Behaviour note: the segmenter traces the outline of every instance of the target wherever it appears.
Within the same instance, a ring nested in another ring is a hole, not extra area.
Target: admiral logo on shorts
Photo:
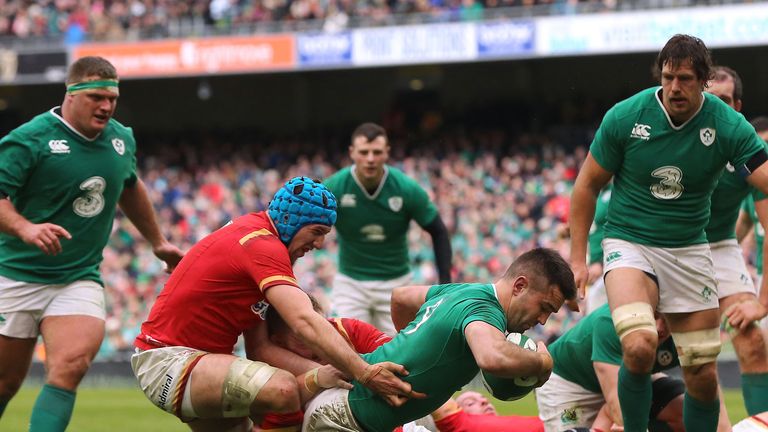
[[[606,264],[610,264],[611,263],[622,258],[621,252],[617,251],[614,251],[607,255],[606,260]]]
[[[649,140],[650,136],[650,131],[648,130],[652,127],[649,125],[635,123],[632,131],[630,137],[633,138],[637,138],[645,140]]]

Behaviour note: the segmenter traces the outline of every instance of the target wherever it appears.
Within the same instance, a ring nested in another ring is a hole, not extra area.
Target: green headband
[[[119,95],[118,84],[118,80],[114,79],[107,79],[103,80],[89,81],[84,82],[76,83],[67,86],[67,93],[71,94],[75,94],[83,92],[88,90],[95,89],[104,89]]]

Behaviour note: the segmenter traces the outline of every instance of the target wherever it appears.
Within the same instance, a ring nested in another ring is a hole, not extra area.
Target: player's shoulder
[[[41,137],[49,133],[55,129],[58,121],[51,110],[40,114],[23,124],[12,130],[3,140],[11,140],[18,141],[24,144],[33,145],[36,143],[35,138]]]
[[[123,124],[114,118],[110,118],[107,131],[111,133],[119,136],[119,138],[126,139],[130,140],[131,142],[135,142],[132,128]]]
[[[641,91],[632,96],[617,103],[609,110],[613,117],[617,121],[630,120],[634,121],[638,113],[647,110],[651,110],[660,109],[660,102],[658,101],[657,94],[659,87],[652,87]]]
[[[398,168],[390,165],[386,165],[388,171],[386,181],[390,185],[403,190],[423,189],[419,183],[413,178],[406,174],[405,172]]]
[[[338,171],[323,180],[323,184],[330,188],[334,187],[342,183],[343,181],[348,179],[351,180],[351,166],[347,166],[338,170]]]
[[[710,116],[717,122],[716,126],[723,127],[731,127],[733,128],[746,125],[747,122],[743,115],[728,105],[716,96],[705,91],[704,95],[705,101],[701,112],[706,116]]]

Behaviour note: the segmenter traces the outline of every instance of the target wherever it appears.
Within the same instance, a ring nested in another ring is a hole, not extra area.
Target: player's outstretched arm
[[[426,295],[430,287],[428,286],[406,286],[393,289],[391,300],[391,315],[395,329],[399,332],[415,319],[417,312],[424,303],[426,299]]]
[[[13,204],[9,199],[4,198],[0,200],[0,232],[15,236],[21,239],[25,243],[36,247],[48,255],[56,255],[62,251],[62,246],[59,239],[61,237],[68,239],[72,238],[71,234],[65,229],[58,225],[50,223],[35,224],[28,220],[19,213]]]
[[[737,241],[744,247],[742,243],[745,239],[751,232],[753,225],[752,219],[750,217],[747,211],[741,209],[735,226]]]
[[[277,285],[266,290],[265,295],[267,300],[280,314],[289,327],[294,330],[304,343],[321,357],[346,374],[380,395],[393,406],[400,406],[414,394],[410,384],[398,378],[395,374],[407,375],[407,371],[402,366],[391,363],[372,365],[365,362],[349,345],[324,317],[315,312],[307,295],[295,286],[285,285]]]
[[[172,271],[183,257],[183,252],[175,246],[169,243],[162,234],[151,202],[147,192],[146,187],[139,178],[134,186],[124,188],[119,200],[119,206],[123,212],[136,227],[142,235],[152,246],[154,254],[167,264],[167,271]]]
[[[538,351],[531,351],[510,343],[506,339],[505,334],[495,327],[483,321],[473,321],[465,327],[464,333],[470,348],[478,365],[482,370],[501,377],[510,378],[524,376],[538,376],[538,386],[546,382],[551,374],[553,366],[552,359],[543,343],[538,343]]]

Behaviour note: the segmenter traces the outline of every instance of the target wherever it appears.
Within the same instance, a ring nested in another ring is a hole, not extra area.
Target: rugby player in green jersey
[[[502,377],[538,376],[538,385],[544,384],[552,370],[551,358],[542,342],[538,343],[538,351],[528,351],[506,340],[505,331],[522,332],[537,324],[544,324],[552,313],[557,311],[567,299],[574,299],[576,294],[573,274],[565,261],[557,252],[547,249],[534,249],[518,257],[499,280],[492,284],[473,283],[402,287],[394,290],[392,300],[392,317],[399,332],[394,338],[363,358],[367,361],[392,361],[407,367],[409,374],[402,379],[410,383],[414,390],[428,395],[423,399],[412,399],[398,408],[391,407],[381,398],[355,382],[352,390],[335,389],[325,390],[309,403],[305,411],[303,431],[355,431],[390,432],[397,426],[428,415],[449,399],[454,393],[475,377],[480,369]]]
[[[343,169],[324,181],[326,185],[339,200],[338,219],[336,225],[339,248],[338,271],[334,279],[331,297],[334,315],[368,322],[388,334],[393,335],[394,329],[390,314],[391,289],[409,284],[411,278],[406,236],[412,219],[431,235],[439,283],[450,283],[451,257],[451,246],[448,232],[436,208],[420,185],[400,170],[387,164],[390,149],[386,132],[382,127],[373,123],[364,123],[356,128],[352,135],[349,153],[354,165]]]
[[[713,259],[721,316],[730,332],[741,370],[741,381],[745,405],[749,414],[754,415],[768,410],[768,354],[765,337],[756,322],[764,318],[768,312],[768,289],[762,286],[756,291],[754,282],[748,272],[741,249],[736,238],[735,227],[741,205],[748,195],[759,201],[766,197],[753,187],[729,163],[720,178],[711,198],[711,214],[709,222],[705,230]],[[718,97],[738,112],[741,110],[743,87],[741,79],[736,71],[724,66],[716,66],[715,78],[710,82],[706,91]],[[768,213],[760,206],[763,221],[768,225]]]
[[[99,274],[102,252],[109,238],[117,204],[150,243],[156,256],[164,261],[171,271],[184,255],[162,235],[144,184],[136,175],[136,144],[132,130],[113,119],[119,93],[117,72],[112,64],[100,57],[84,57],[72,64],[68,72],[66,93],[62,105],[40,115],[12,131],[0,141],[0,314],[4,319],[0,324],[0,414],[21,385],[28,371],[37,339],[41,335],[46,349],[46,381],[32,411],[30,426],[31,431],[64,431],[69,421],[75,402],[75,391],[101,345],[104,334],[105,302],[102,281]]]
[[[651,401],[651,372],[658,343],[654,311],[662,312],[668,320],[679,355],[686,387],[683,420],[687,431],[708,432],[716,431],[719,416],[718,383],[715,362],[720,349],[719,316],[717,289],[710,252],[704,229],[708,222],[712,192],[727,162],[747,176],[747,181],[768,193],[768,156],[763,142],[744,118],[715,96],[703,92],[713,74],[709,51],[700,39],[686,35],[674,35],[660,52],[655,63],[661,86],[647,89],[617,104],[606,113],[574,186],[570,219],[571,245],[570,259],[581,298],[587,281],[587,239],[599,191],[613,178],[614,184],[603,241],[605,283],[614,325],[622,343],[623,361],[619,370],[618,391],[625,431],[646,432]]]

